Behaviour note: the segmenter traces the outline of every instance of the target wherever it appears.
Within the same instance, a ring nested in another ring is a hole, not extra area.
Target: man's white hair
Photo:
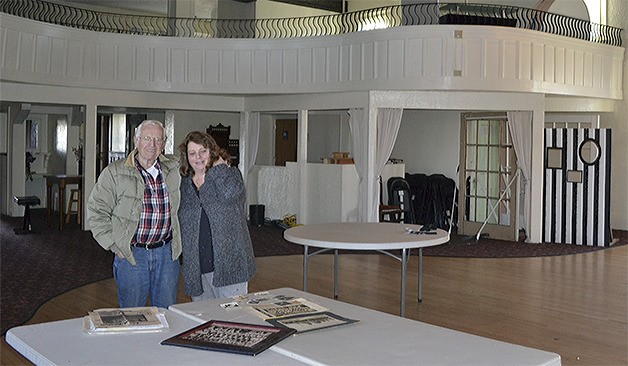
[[[135,132],[135,136],[136,138],[141,136],[141,130],[143,126],[148,125],[152,125],[161,128],[163,134],[165,139],[165,129],[161,121],[155,120],[144,120],[136,127]]]

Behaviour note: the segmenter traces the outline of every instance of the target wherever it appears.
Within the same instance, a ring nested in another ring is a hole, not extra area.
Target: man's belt
[[[132,247],[141,248],[147,249],[147,250],[151,249],[155,249],[161,247],[171,241],[171,238],[169,238],[164,240],[152,243],[135,243],[131,244]]]

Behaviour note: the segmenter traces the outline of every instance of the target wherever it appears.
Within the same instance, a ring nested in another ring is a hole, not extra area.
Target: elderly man
[[[113,274],[117,284],[119,307],[146,306],[150,294],[150,305],[166,308],[176,302],[180,267],[179,258],[182,250],[179,223],[177,216],[180,199],[179,185],[180,186],[179,164],[175,157],[162,155],[165,142],[164,128],[161,122],[153,120],[145,120],[136,128],[134,140],[135,148],[126,159],[111,163],[102,172],[90,195],[87,208],[87,220],[94,237],[103,248],[114,252]]]

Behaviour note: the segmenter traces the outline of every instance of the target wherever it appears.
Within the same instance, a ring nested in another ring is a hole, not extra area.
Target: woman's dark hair
[[[208,149],[210,153],[210,156],[207,168],[211,168],[216,160],[221,156],[230,166],[232,161],[229,154],[224,149],[220,148],[214,139],[208,133],[199,131],[194,131],[189,133],[178,147],[180,158],[180,166],[179,170],[181,175],[186,177],[194,173],[194,172],[189,163],[187,156],[187,147],[189,142],[193,142],[202,146]]]

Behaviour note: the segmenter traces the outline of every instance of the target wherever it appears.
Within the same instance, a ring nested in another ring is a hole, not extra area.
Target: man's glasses
[[[155,145],[160,146],[164,144],[165,143],[165,139],[164,138],[156,137],[142,136],[138,138],[145,143],[150,143],[151,141],[155,143]]]

